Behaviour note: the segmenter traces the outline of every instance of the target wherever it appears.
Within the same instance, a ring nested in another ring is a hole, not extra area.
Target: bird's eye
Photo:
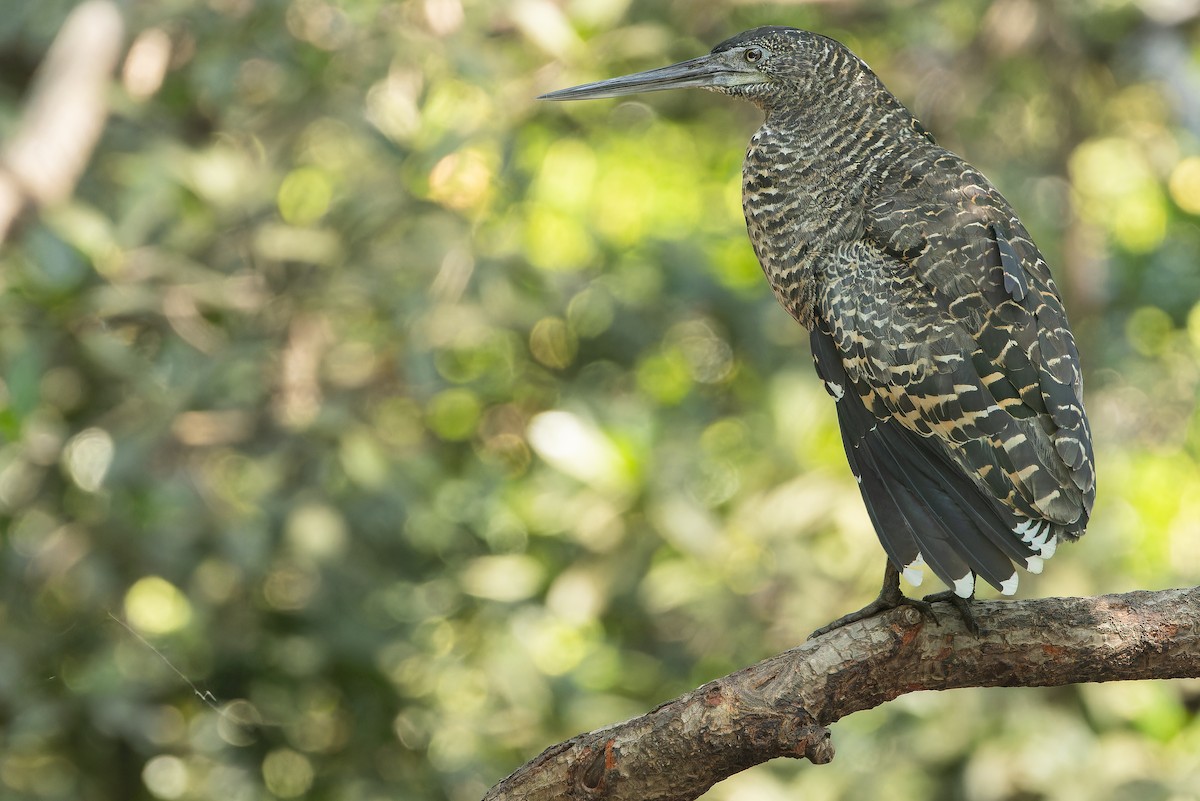
[[[756,63],[763,59],[763,51],[759,48],[751,48],[746,50],[744,56],[745,60],[750,63]]]

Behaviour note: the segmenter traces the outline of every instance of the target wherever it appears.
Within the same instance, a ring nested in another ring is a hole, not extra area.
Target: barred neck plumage
[[[829,252],[839,244],[860,238],[868,200],[909,153],[932,146],[932,139],[865,64],[839,45],[826,51],[827,62],[817,67],[824,73],[839,76],[840,80],[808,81],[755,101],[768,115],[750,143],[743,169],[743,205],[750,236],[767,277],[784,307],[806,327],[811,327],[818,277],[813,274],[815,253]]]

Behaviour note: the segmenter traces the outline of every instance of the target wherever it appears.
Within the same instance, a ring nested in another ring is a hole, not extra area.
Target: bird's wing
[[[998,374],[996,392],[1011,404],[1013,392],[1025,409],[1013,409],[1020,414],[1044,415],[1051,441],[1079,490],[1090,494],[1095,484],[1091,436],[1084,413],[1084,385],[1074,338],[1048,266],[1009,204],[984,176],[952,153],[935,149],[928,157],[907,163],[905,173],[869,211],[868,240],[911,265],[915,276],[928,286],[944,310],[965,327]]]
[[[1037,420],[1032,442],[1039,450],[1052,450],[1036,459],[1062,487],[1057,496],[1032,495],[1036,508],[1052,521],[1064,523],[1089,516],[1095,492],[1094,459],[1090,431],[1083,407],[1083,382],[1077,348],[1058,292],[1045,260],[1005,199],[981,173],[946,151],[935,150],[928,159],[914,161],[897,187],[868,211],[867,240],[911,267],[912,275],[926,287],[938,309],[964,329],[971,339],[970,358],[999,406],[1015,418]]]
[[[1091,440],[1083,412],[1077,353],[1056,291],[1044,261],[1002,197],[975,171],[949,154],[911,170],[903,182],[869,210],[864,240],[843,246],[823,260],[815,337],[826,331],[830,342],[823,374],[844,371],[849,391],[881,426],[874,429],[839,411],[844,430],[868,445],[882,439],[898,460],[892,464],[879,454],[874,460],[889,487],[904,486],[941,514],[930,486],[966,476],[976,495],[961,491],[960,515],[972,504],[990,509],[987,524],[976,526],[977,533],[1013,559],[1021,557],[1005,544],[1016,538],[1046,557],[1058,536],[1077,537],[1086,523],[1094,496]],[[979,556],[965,552],[959,536],[959,556],[984,577]],[[934,567],[945,581],[958,577]]]

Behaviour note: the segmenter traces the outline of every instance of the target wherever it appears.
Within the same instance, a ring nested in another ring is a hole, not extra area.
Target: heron
[[[743,32],[717,45],[709,54],[668,66],[552,92],[541,98],[563,102],[694,87],[749,101],[766,115],[750,142],[742,168],[743,208],[751,244],[775,297],[806,330],[818,377],[834,400],[846,457],[887,560],[882,589],[874,602],[815,631],[814,636],[906,603],[932,615],[932,600],[953,600],[971,629],[978,630],[968,607],[980,579],[1006,596],[1016,593],[1020,568],[1038,574],[1061,542],[1076,541],[1085,531],[1095,500],[1094,456],[1078,351],[1058,289],[1042,254],[1007,200],[981,172],[942,146],[860,58],[833,38],[789,27],[769,26]],[[951,589],[917,601],[900,590],[901,574],[916,587],[924,577],[923,564]]]

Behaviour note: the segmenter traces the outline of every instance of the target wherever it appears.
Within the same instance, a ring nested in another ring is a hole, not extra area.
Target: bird
[[[834,402],[847,460],[887,560],[882,590],[873,602],[815,631],[812,637],[907,603],[936,619],[931,602],[954,601],[970,631],[979,632],[969,608],[980,579],[1006,596],[1016,593],[1020,569],[1039,574],[1060,543],[1075,541],[1086,531],[1096,495],[1094,455],[1079,355],[1058,288],[1043,256],[1010,204],[979,170],[943,147],[858,56],[834,38],[786,26],[766,26],[746,31],[718,44],[709,54],[664,67],[551,92],[540,99],[568,101],[695,87],[749,101],[766,115],[749,143],[742,170],[743,209],[751,244],[777,300],[807,330],[816,373]],[[924,577],[923,564],[951,589],[919,600],[906,597],[898,586],[901,574],[916,587]]]

